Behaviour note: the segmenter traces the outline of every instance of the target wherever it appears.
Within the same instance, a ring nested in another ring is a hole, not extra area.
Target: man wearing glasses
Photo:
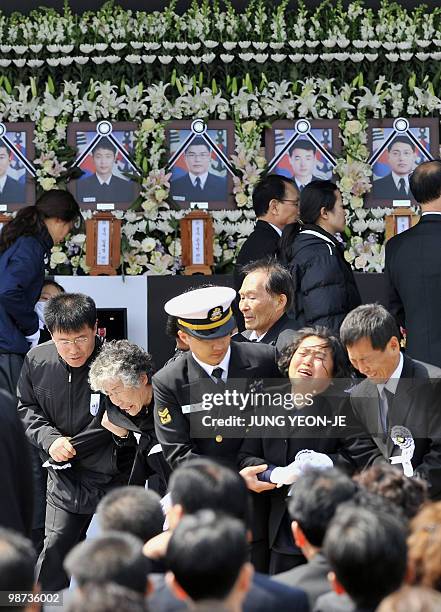
[[[183,202],[225,202],[227,198],[227,176],[221,177],[209,171],[211,168],[211,151],[209,146],[204,139],[200,137],[195,137],[185,151],[184,157],[188,172],[184,176],[171,181],[171,194],[174,201],[178,203]]]
[[[69,550],[85,536],[98,502],[111,487],[125,483],[129,468],[120,470],[123,452],[128,454],[110,432],[100,426],[104,407],[100,405],[100,395],[91,392],[88,380],[90,365],[100,350],[102,341],[96,336],[96,309],[94,301],[90,297],[80,294],[62,293],[49,300],[45,309],[45,322],[53,340],[35,347],[27,354],[18,384],[18,409],[29,441],[38,448],[43,464],[47,468],[48,478],[44,545],[37,564],[37,578],[43,590],[59,591],[69,586],[69,579],[63,569],[63,561]]]

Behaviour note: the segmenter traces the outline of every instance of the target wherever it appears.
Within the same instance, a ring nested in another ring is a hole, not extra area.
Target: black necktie
[[[404,178],[400,178],[398,184],[399,182],[399,193],[400,197],[405,198],[408,196],[406,188],[406,182]]]
[[[195,182],[195,187],[200,190],[202,190],[202,186],[200,177],[196,177]]]
[[[302,184],[299,185],[299,189],[300,193],[304,188],[304,185]]]
[[[218,384],[224,384],[224,382],[222,379],[223,369],[219,367],[216,368],[212,370],[212,376],[215,380],[217,385]]]

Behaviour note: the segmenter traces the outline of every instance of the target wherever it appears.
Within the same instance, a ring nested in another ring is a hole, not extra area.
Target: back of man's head
[[[381,304],[365,304],[354,309],[348,313],[342,323],[340,330],[340,338],[345,346],[351,346],[363,338],[370,339],[371,343],[373,349],[383,351],[392,337],[399,338],[399,331],[396,323],[392,315]]]
[[[254,212],[257,218],[262,217],[268,212],[269,205],[272,199],[281,200],[285,197],[286,185],[292,185],[297,189],[295,182],[288,178],[277,174],[269,174],[257,182],[254,188],[252,196]]]
[[[352,599],[358,607],[376,607],[383,598],[400,587],[405,576],[407,560],[406,535],[401,523],[393,516],[381,512],[377,513],[362,507],[355,506],[349,502],[341,506],[331,522],[326,534],[324,544],[324,551],[338,582]]]
[[[115,532],[110,532],[96,539],[83,541],[72,549],[65,559],[64,564],[66,572],[74,577],[80,588],[91,582],[99,584],[111,581],[140,593],[146,593],[148,575],[151,566],[149,561],[142,553],[143,542],[131,534]]]
[[[82,294],[72,293],[61,293],[48,300],[45,310],[45,322],[50,333],[59,332],[68,333],[78,331],[85,327],[93,329],[96,323],[97,317],[95,301],[90,297]]]
[[[91,583],[76,591],[66,607],[66,612],[113,612],[117,611],[132,612],[147,612],[148,610],[145,596],[132,590],[113,583],[103,584],[97,584]]]
[[[115,489],[107,494],[100,502],[97,508],[97,515],[100,526],[103,531],[117,531],[132,534],[144,542],[163,532],[164,516],[159,497],[155,492],[139,486],[128,486]]]
[[[15,532],[4,528],[0,528],[0,592],[6,592],[19,591],[21,592],[32,591],[34,586],[36,558],[32,542]]]
[[[289,500],[289,512],[292,519],[297,522],[305,537],[312,546],[321,548],[329,524],[334,515],[338,505],[351,499],[357,491],[357,485],[347,476],[335,468],[325,471],[309,470],[296,482],[294,495]]]
[[[441,160],[434,160],[421,163],[416,168],[410,176],[409,181],[410,189],[416,201],[422,205],[431,203],[441,198]]]
[[[219,514],[209,510],[204,510],[195,514],[184,517],[174,531],[170,540],[167,551],[167,563],[178,584],[193,601],[198,601],[207,599],[224,600],[231,594],[247,561],[248,555],[248,547],[246,530],[242,522],[233,517]],[[251,572],[248,566],[248,578],[251,578]]]
[[[169,488],[172,504],[181,506],[184,514],[192,514],[204,509],[211,509],[237,518],[247,524],[249,515],[249,504],[248,491],[244,480],[238,473],[227,467],[206,459],[195,459],[176,469],[172,474],[169,484]]]

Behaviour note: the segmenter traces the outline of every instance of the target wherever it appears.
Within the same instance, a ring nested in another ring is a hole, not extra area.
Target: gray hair
[[[149,384],[154,373],[154,367],[151,355],[135,344],[131,343],[126,340],[115,340],[105,344],[92,364],[89,373],[89,382],[92,389],[98,391],[105,393],[104,384],[111,380],[119,380],[127,387],[139,387],[141,374],[147,374]]]

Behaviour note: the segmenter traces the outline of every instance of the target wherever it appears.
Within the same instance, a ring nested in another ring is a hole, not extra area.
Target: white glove
[[[26,336],[26,339],[30,345],[30,348],[33,348],[38,345],[38,343],[40,336],[40,329],[38,329],[35,333],[29,336]]]
[[[285,467],[277,467],[272,470],[270,477],[270,481],[278,485],[278,487],[285,485],[292,485],[297,479],[301,472],[298,463],[295,461]]]

